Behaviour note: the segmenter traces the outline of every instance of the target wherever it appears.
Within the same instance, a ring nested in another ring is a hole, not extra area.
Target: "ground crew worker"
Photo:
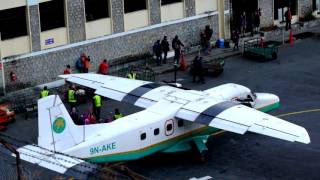
[[[99,122],[100,120],[100,116],[102,101],[101,96],[97,95],[96,95],[94,96],[93,97],[93,112],[95,116],[97,121]]]
[[[121,113],[120,113],[119,109],[115,109],[115,112],[113,118],[115,120],[119,119],[125,116]]]
[[[136,73],[132,70],[130,70],[132,71],[127,74],[127,78],[135,80],[136,78]]]
[[[75,86],[72,86],[68,91],[68,102],[71,107],[71,109],[76,106],[77,101],[76,97]]]
[[[47,90],[47,86],[44,86],[43,90],[41,90],[40,94],[40,98],[43,98],[49,96],[49,91]]]

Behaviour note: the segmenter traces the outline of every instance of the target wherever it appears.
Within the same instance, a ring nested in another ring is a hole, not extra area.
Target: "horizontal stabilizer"
[[[47,150],[43,148],[32,145],[27,145],[22,147],[17,150],[19,152],[20,156],[21,159],[26,161],[32,163],[59,173],[62,174],[79,178],[84,178],[84,175],[94,171],[96,169],[95,165],[86,162],[80,159],[61,154],[54,153],[51,151]]]

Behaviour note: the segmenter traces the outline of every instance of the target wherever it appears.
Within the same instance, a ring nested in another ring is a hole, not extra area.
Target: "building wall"
[[[26,6],[27,4],[27,0],[0,0],[0,10],[8,9],[22,6]]]
[[[149,9],[150,17],[150,23],[151,25],[161,23],[161,18],[160,1],[158,0],[149,0],[149,7],[150,11]]]
[[[28,21],[29,29],[29,33],[31,36],[31,50],[34,51],[32,52],[41,50],[40,29],[40,19],[38,5],[31,5],[33,6],[28,6],[28,10],[29,22]]]
[[[127,31],[139,28],[144,27],[149,25],[149,19],[148,10],[142,10],[138,11],[127,13],[124,14],[124,27],[125,31]]]
[[[218,9],[218,0],[196,0],[195,2],[196,10],[196,14],[201,14],[207,12],[213,11],[217,11]]]
[[[99,19],[94,21],[86,22],[86,39],[90,39],[102,36],[111,34],[112,32],[112,28],[111,19],[109,18],[102,18],[104,19]]]
[[[67,9],[67,13],[68,15],[66,19],[67,19],[68,33],[68,38],[70,43],[78,42],[82,41],[86,39],[85,26],[85,16],[84,5],[83,0],[67,0],[66,3]]]
[[[313,9],[312,8],[312,0],[297,0],[299,1],[298,3],[299,17],[304,17],[310,13],[312,13]]]
[[[181,3],[177,3],[161,6],[161,22],[171,21],[173,20],[182,19],[184,16],[185,15],[184,4],[182,1]]]
[[[273,8],[274,8],[273,4],[273,0],[259,0],[258,3],[259,8],[261,8],[260,26],[263,27],[267,27],[272,26],[274,22],[273,17]]]
[[[62,73],[65,68],[66,64],[70,64],[73,68],[76,60],[82,52],[84,52],[91,57],[92,63],[92,67],[91,71],[95,72],[101,60],[105,58],[111,60],[122,57],[137,55],[141,55],[152,51],[152,45],[154,41],[161,38],[165,35],[167,35],[170,42],[175,35],[179,35],[180,39],[188,46],[199,42],[199,30],[208,24],[212,27],[214,32],[213,39],[217,39],[219,31],[218,26],[218,14],[214,15],[207,16],[197,19],[193,19],[187,21],[168,24],[168,25],[149,27],[142,31],[127,33],[122,34],[124,35],[114,35],[98,41],[64,49],[59,50],[53,49],[46,53],[41,53],[31,56],[19,57],[6,62],[5,65],[5,71],[6,77],[9,77],[9,73],[12,71],[16,73],[18,80],[15,82],[10,82],[9,78],[7,78],[7,85],[11,86],[16,83],[29,83],[33,85],[49,82],[57,79],[57,76]]]

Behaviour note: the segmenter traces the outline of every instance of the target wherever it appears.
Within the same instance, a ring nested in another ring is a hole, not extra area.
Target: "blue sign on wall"
[[[49,45],[54,44],[54,38],[50,38],[45,40],[45,45]]]

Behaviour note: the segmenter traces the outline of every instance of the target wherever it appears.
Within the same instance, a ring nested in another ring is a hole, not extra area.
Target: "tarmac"
[[[211,52],[217,56],[224,51],[232,53],[226,61],[224,72],[218,78],[206,77],[206,84],[200,84],[192,83],[192,78],[188,72],[178,72],[178,83],[189,89],[204,90],[222,84],[231,82],[245,85],[255,92],[267,92],[277,94],[281,101],[281,107],[277,110],[269,112],[274,115],[289,114],[281,117],[281,118],[305,127],[309,132],[311,141],[309,145],[288,142],[252,133],[241,135],[226,133],[212,137],[208,140],[209,155],[206,162],[200,163],[195,160],[196,152],[190,152],[170,154],[156,154],[143,159],[125,163],[129,168],[149,179],[180,179],[199,178],[209,176],[213,179],[320,179],[320,135],[319,131],[320,125],[319,117],[320,113],[320,92],[320,70],[320,48],[320,39],[314,37],[296,41],[293,47],[286,45],[280,48],[279,55],[277,60],[263,63],[239,56],[239,52],[232,52],[226,49],[215,49]],[[37,119],[37,114],[33,113],[29,119],[25,120],[23,114],[17,116],[16,122],[9,125],[5,134],[23,141],[36,143],[38,134]],[[50,179],[59,176],[54,172],[23,162],[24,172],[29,174],[30,179]],[[12,179],[16,174],[13,158],[1,153],[0,172],[0,179]],[[141,109],[132,106],[124,107],[117,102],[108,100],[104,102],[104,117],[115,107],[123,107],[128,115]],[[158,76],[157,80],[173,80],[172,64],[167,64],[166,67],[154,67],[160,69],[159,72],[167,72]],[[197,53],[186,56],[189,62]]]

